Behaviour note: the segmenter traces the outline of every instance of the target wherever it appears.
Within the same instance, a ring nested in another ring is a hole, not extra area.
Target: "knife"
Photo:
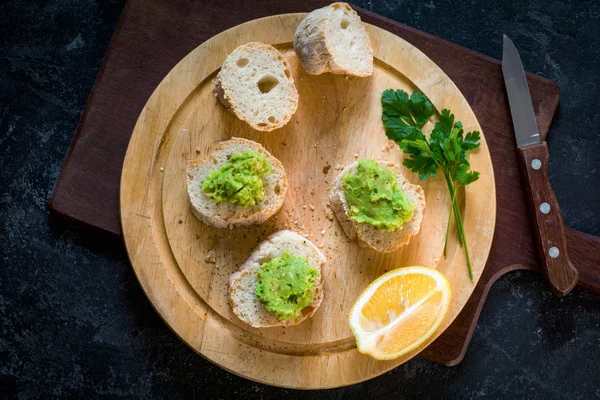
[[[569,293],[577,283],[578,273],[569,258],[567,249],[564,224],[556,197],[552,189],[547,175],[549,158],[548,148],[546,142],[542,141],[538,131],[528,85],[522,63],[518,52],[511,40],[504,34],[503,41],[502,69],[510,107],[520,162],[521,171],[534,230],[539,258],[554,293],[559,296],[563,296]]]

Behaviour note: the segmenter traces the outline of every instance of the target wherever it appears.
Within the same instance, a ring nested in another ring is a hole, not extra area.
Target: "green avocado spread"
[[[359,161],[356,172],[348,174],[343,178],[342,186],[348,203],[350,217],[358,223],[368,223],[383,231],[392,231],[402,228],[403,224],[412,218],[414,206],[398,183],[392,170],[379,164],[374,159],[366,158]]]
[[[258,281],[256,285],[256,293],[260,300],[267,310],[277,315],[279,319],[284,320],[293,319],[300,315],[301,311],[313,301],[313,294],[316,284],[316,279],[319,274],[318,270],[311,266],[306,258],[293,255],[286,251],[282,256],[274,258],[262,265],[258,274]]]
[[[221,168],[211,171],[201,186],[205,194],[217,203],[225,201],[229,203],[238,205],[242,207],[249,207],[254,205],[264,197],[263,177],[269,174],[272,170],[270,165],[263,155],[254,151],[245,151],[233,155]]]

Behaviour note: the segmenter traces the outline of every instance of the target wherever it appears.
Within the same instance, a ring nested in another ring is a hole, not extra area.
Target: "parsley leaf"
[[[480,133],[477,131],[472,131],[474,132],[470,132],[466,135],[462,145],[464,149],[469,150],[471,150],[479,147],[480,145],[479,141],[480,139]]]
[[[466,164],[462,164],[456,169],[455,174],[455,179],[463,186],[465,186],[476,181],[479,177],[480,173],[476,171],[467,171],[470,165]]]
[[[426,141],[421,139],[413,140],[404,139],[400,144],[400,146],[404,153],[410,156],[409,158],[405,160],[403,164],[412,171],[419,174],[421,180],[425,180],[432,176],[436,176],[437,165],[431,150]]]
[[[415,92],[409,97],[405,91],[388,89],[383,92],[382,96],[383,122],[386,129],[386,135],[392,140],[398,143],[405,139],[415,140],[416,139],[426,139],[420,130],[434,113],[433,107],[429,100],[421,92]]]

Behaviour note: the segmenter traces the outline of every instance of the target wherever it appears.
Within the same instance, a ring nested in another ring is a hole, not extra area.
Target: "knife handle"
[[[570,260],[568,255],[564,224],[558,203],[548,178],[548,170],[549,154],[546,142],[528,146],[518,149],[522,174],[535,235],[539,258],[554,293],[559,296],[563,296],[569,293],[577,283],[578,273]]]

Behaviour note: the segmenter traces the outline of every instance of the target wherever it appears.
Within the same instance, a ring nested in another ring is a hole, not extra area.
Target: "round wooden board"
[[[407,42],[375,26],[366,25],[374,47],[375,69],[372,77],[361,79],[329,74],[310,76],[302,70],[290,44],[296,27],[305,14],[286,14],[252,21],[227,30],[205,42],[178,63],[157,88],[142,111],[134,130],[124,163],[121,186],[121,215],[126,248],[138,279],[154,307],[170,327],[198,353],[233,373],[270,385],[309,389],[339,387],[375,377],[410,359],[422,349],[396,360],[383,362],[358,353],[346,319],[357,296],[373,280],[387,270],[410,265],[423,265],[441,270],[451,282],[453,297],[449,314],[428,345],[453,321],[469,298],[482,272],[491,247],[496,215],[494,176],[489,152],[484,137],[480,148],[471,154],[471,167],[481,172],[481,179],[466,188],[464,199],[464,222],[476,280],[469,281],[463,251],[458,245],[456,235],[452,235],[447,259],[442,254],[450,200],[442,178],[421,182],[415,174],[405,171],[406,178],[423,186],[427,202],[421,233],[396,253],[381,254],[361,248],[345,236],[340,226],[327,212],[329,187],[341,167],[365,156],[401,164],[403,155],[396,145],[385,149],[387,141],[381,122],[380,94],[387,88],[424,91],[438,111],[448,107],[464,125],[467,131],[481,129],[471,108],[455,85],[430,59]],[[227,302],[227,280],[263,238],[282,228],[304,233],[325,252],[327,263],[323,271],[325,300],[313,318],[297,326],[288,328],[252,329],[234,316]],[[289,188],[283,209],[262,226],[237,229],[215,229],[202,224],[192,216],[187,196],[185,168],[187,160],[206,156],[218,141],[234,136],[261,142],[287,169]],[[297,113],[284,128],[268,133],[257,132],[225,110],[213,94],[213,80],[227,55],[236,47],[252,40],[274,44],[287,57],[301,98]]]

